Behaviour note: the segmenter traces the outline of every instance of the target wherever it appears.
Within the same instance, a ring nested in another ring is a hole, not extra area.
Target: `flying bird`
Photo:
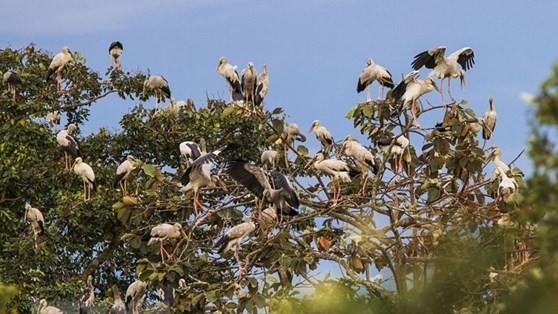
[[[254,222],[250,217],[246,222],[241,223],[228,230],[215,244],[214,247],[219,247],[218,252],[220,254],[224,252],[229,250],[232,246],[236,244],[234,255],[238,265],[240,274],[242,275],[246,273],[246,271],[241,265],[239,255],[239,248],[243,239],[246,237],[256,229],[256,226]]]
[[[56,139],[59,145],[64,151],[65,165],[65,170],[70,170],[71,160],[80,157],[80,153],[78,144],[76,140],[72,136],[77,129],[76,124],[70,123],[65,130],[62,130],[57,133]]]
[[[255,104],[255,98],[258,77],[257,72],[252,62],[248,62],[247,67],[242,70],[241,75],[241,85],[244,96],[244,102],[249,103]]]
[[[21,78],[17,72],[11,70],[7,70],[3,75],[3,81],[7,86],[7,87],[6,93],[10,93],[12,94],[12,98],[15,102],[16,98],[16,86],[22,84],[22,82]]]
[[[144,81],[142,95],[145,97],[146,90],[154,90],[157,98],[156,106],[166,98],[164,97],[171,98],[171,91],[169,87],[168,81],[162,76],[156,75],[151,75]]]
[[[216,71],[218,72],[226,79],[230,86],[230,97],[232,101],[236,101],[243,100],[244,98],[241,85],[240,78],[236,70],[236,66],[232,66],[224,56],[220,58]]]
[[[201,156],[191,163],[191,164],[186,170],[181,179],[181,183],[184,187],[180,190],[183,192],[193,190],[194,194],[193,201],[195,214],[198,215],[198,206],[205,210],[207,210],[199,200],[199,196],[201,188],[209,186],[212,184],[211,170],[217,161],[217,157],[225,148],[223,147],[210,153]]]
[[[128,194],[127,193],[127,179],[132,171],[136,169],[135,164],[137,161],[135,157],[129,154],[124,161],[119,165],[116,171],[116,176],[113,183],[113,188],[120,187],[124,195]]]
[[[497,113],[494,107],[493,101],[493,97],[491,95],[489,98],[489,108],[485,113],[482,119],[483,123],[482,127],[483,133],[482,131],[482,136],[484,140],[489,140],[492,136],[496,125],[497,117]]]
[[[181,158],[185,161],[188,168],[193,161],[206,154],[206,144],[205,139],[201,138],[199,144],[195,142],[191,141],[185,141],[179,144],[179,149]]]
[[[112,288],[114,301],[109,314],[126,314],[126,308],[124,303],[121,297],[121,294],[119,289],[117,285],[113,285]]]
[[[379,65],[375,64],[371,58],[367,59],[366,67],[362,71],[359,77],[357,84],[357,93],[359,93],[366,89],[367,102],[371,102],[371,99],[369,87],[374,81],[378,81],[380,88],[379,95],[379,99],[382,98],[382,93],[383,87],[393,88],[394,86],[391,73],[386,69]]]
[[[28,202],[25,205],[25,219],[30,222],[33,230],[34,238],[35,248],[37,248],[39,239],[45,232],[45,221],[43,215],[40,210],[31,206]]]
[[[81,314],[92,313],[92,308],[95,298],[94,293],[93,278],[90,274],[87,279],[86,286],[83,290],[79,301],[79,313]]]
[[[401,171],[402,166],[403,154],[405,153],[406,149],[410,143],[408,139],[402,135],[395,137],[391,137],[378,140],[377,144],[381,151],[387,156],[396,155],[395,162],[396,166],[395,167],[395,173]]]
[[[166,255],[168,260],[172,260],[172,256],[164,249],[163,244],[164,241],[170,239],[177,239],[182,236],[186,237],[181,224],[177,222],[173,224],[164,223],[157,225],[152,228],[142,236],[141,241],[147,242],[147,246],[149,246],[156,242],[160,242],[160,249],[161,257],[163,260],[163,251]]]
[[[413,123],[418,127],[420,127],[417,117],[418,109],[419,109],[418,104],[419,98],[423,95],[432,91],[432,90],[436,90],[441,93],[440,89],[432,79],[428,77],[424,80],[417,79],[419,75],[418,71],[411,71],[391,92],[391,97],[395,103],[399,103],[402,108],[410,107],[413,118]]]
[[[119,70],[121,69],[121,65],[120,58],[123,52],[123,46],[121,42],[117,41],[110,43],[109,50],[109,55],[111,56],[112,60],[112,65],[114,69],[118,69]]]
[[[442,88],[442,83],[444,79],[448,78],[448,93],[451,99],[454,100],[450,89],[450,82],[452,78],[459,78],[463,89],[465,86],[465,71],[469,70],[474,64],[474,53],[471,47],[464,47],[454,52],[446,58],[445,55],[446,47],[440,46],[441,47],[432,48],[416,55],[411,63],[413,70],[418,70],[424,66],[425,68],[433,69],[429,76],[430,77],[437,77],[440,81],[440,88]],[[443,103],[443,93],[441,90],[442,98]]]
[[[142,302],[143,298],[145,295],[147,284],[146,282],[140,280],[136,280],[136,281],[129,285],[126,291],[125,297],[125,301],[126,313],[139,314],[139,306]]]
[[[55,55],[50,64],[47,71],[46,76],[46,81],[48,81],[52,75],[52,74],[56,73],[57,86],[57,90],[60,94],[66,92],[61,88],[62,76],[62,71],[73,58],[73,56],[70,50],[67,46],[64,46],[59,53]]]
[[[87,163],[83,162],[81,157],[77,157],[75,161],[73,168],[75,174],[81,177],[83,181],[84,197],[84,201],[90,200],[91,195],[91,190],[96,191],[97,187],[97,184],[95,180],[95,174],[92,168]]]
[[[264,64],[262,67],[262,71],[258,77],[257,80],[255,99],[255,105],[259,106],[262,104],[263,100],[267,94],[269,87],[269,83],[267,66]]]
[[[45,299],[41,299],[39,303],[39,306],[37,312],[39,314],[63,314],[63,312],[59,309],[56,307],[52,306],[48,306],[48,304],[46,300]]]
[[[315,134],[317,139],[321,144],[325,151],[328,151],[330,147],[334,144],[334,141],[332,136],[328,129],[321,125],[319,120],[314,120],[312,124],[309,132],[313,131]]]

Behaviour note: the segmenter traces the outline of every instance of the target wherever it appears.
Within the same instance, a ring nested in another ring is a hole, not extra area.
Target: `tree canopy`
[[[479,136],[484,122],[465,100],[423,108],[422,113],[440,114],[440,124],[416,129],[408,109],[390,98],[356,104],[346,112],[355,128],[334,138],[356,133],[379,167],[375,175],[368,166],[343,154],[343,140],[321,150],[327,157],[345,161],[354,175],[349,182],[338,182],[315,167],[314,138],[291,142],[286,134],[288,115],[280,106],[257,106],[239,101],[231,102],[208,98],[203,106],[175,108],[172,98],[168,109],[152,109],[159,96],[143,89],[148,72],[108,68],[104,75],[88,67],[83,53],[73,51],[73,61],[62,71],[64,92],[57,92],[56,83],[44,79],[53,55],[32,45],[18,49],[10,47],[0,50],[0,69],[17,71],[21,78],[14,97],[6,92],[0,98],[0,214],[2,218],[0,278],[15,296],[7,307],[26,314],[36,308],[40,299],[73,313],[88,276],[93,275],[96,309],[107,312],[113,301],[113,285],[123,291],[138,278],[148,283],[145,308],[165,307],[176,312],[258,312],[336,313],[349,310],[360,313],[388,313],[509,312],[510,283],[515,283],[531,261],[537,219],[525,215],[533,201],[525,201],[526,190],[521,170],[513,166],[506,174],[516,182],[516,189],[505,195],[499,187],[503,176],[494,170],[494,144]],[[301,204],[297,216],[280,215],[268,233],[261,226],[261,212],[268,205],[225,172],[228,162],[241,161],[260,166],[261,152],[270,148],[280,153],[276,168],[292,182]],[[200,200],[207,211],[195,214],[192,191],[181,193],[181,179],[187,168],[178,148],[182,141],[206,141],[207,151],[226,147],[218,157],[211,186],[201,191]],[[77,127],[76,139],[83,160],[93,168],[98,186],[90,200],[84,201],[81,178],[64,168],[64,154],[56,140],[56,132],[73,122]],[[89,120],[91,107],[104,100],[135,105],[120,121],[119,130],[100,129],[84,135],[79,128]],[[238,254],[247,274],[241,274],[231,251],[218,254],[214,244],[225,232],[251,215],[260,226],[242,243]],[[161,257],[159,245],[148,246],[141,238],[157,224],[179,222],[186,236],[162,243],[172,258]],[[131,153],[137,160],[127,181],[128,194],[112,186],[118,165]],[[45,219],[44,234],[38,237],[24,217],[27,202],[41,211]],[[45,118],[52,111],[63,113],[67,125],[50,127]],[[157,297],[157,288],[174,288],[174,300],[167,304]],[[411,140],[399,156],[389,152],[401,136]],[[555,105],[555,90],[550,87],[552,96],[544,94],[536,101]],[[531,180],[553,182],[546,169]],[[550,158],[540,161],[555,171]],[[504,155],[506,165],[518,156]],[[553,127],[551,114],[541,113]],[[532,145],[534,150],[544,141],[539,138]],[[385,147],[386,139],[396,139]],[[555,252],[550,241],[548,251]]]

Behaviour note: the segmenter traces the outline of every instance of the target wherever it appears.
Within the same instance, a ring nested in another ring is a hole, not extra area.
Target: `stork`
[[[55,130],[56,132],[57,127],[60,123],[61,116],[59,111],[58,110],[54,110],[56,111],[48,112],[46,116],[47,122],[50,128]]]
[[[75,174],[81,177],[83,182],[84,196],[84,201],[89,200],[91,195],[91,190],[96,191],[97,187],[97,184],[95,180],[95,174],[92,168],[87,163],[83,162],[81,157],[77,157],[75,161],[73,168]]]
[[[417,79],[419,75],[418,71],[411,71],[392,91],[392,97],[395,103],[400,103],[402,107],[407,107],[410,105],[411,112],[413,117],[413,122],[417,127],[421,127],[417,120],[418,104],[419,98],[423,95],[432,91],[432,90],[436,90],[441,93],[440,89],[432,79],[428,77],[424,80]]]
[[[259,106],[262,104],[263,100],[267,94],[269,87],[269,83],[267,66],[264,64],[262,67],[262,71],[258,77],[257,80],[255,99],[255,105]]]
[[[296,210],[300,205],[297,193],[293,189],[291,184],[287,178],[280,172],[276,170],[271,170],[268,175],[263,169],[254,165],[240,161],[233,161],[228,163],[225,172],[238,182],[244,186],[252,193],[261,200],[267,200],[272,203],[275,208],[283,215],[295,216],[299,214]]]
[[[217,156],[225,149],[224,147],[201,156],[191,163],[191,164],[186,170],[181,179],[181,183],[184,187],[181,189],[182,193],[193,189],[194,195],[194,211],[197,216],[198,213],[198,206],[205,210],[207,210],[199,200],[199,196],[201,188],[208,186],[212,184],[211,170],[217,161]]]
[[[230,86],[230,97],[231,101],[236,101],[243,100],[244,98],[241,85],[240,78],[236,70],[236,66],[231,65],[228,61],[224,56],[220,58],[216,71],[218,72],[226,79]]]
[[[496,125],[497,117],[497,113],[494,107],[493,101],[493,97],[491,95],[489,98],[489,108],[485,113],[482,119],[483,123],[483,128],[482,136],[484,140],[489,140],[492,136]]]
[[[396,166],[395,172],[398,173],[401,171],[402,165],[403,155],[410,142],[407,138],[402,135],[395,137],[385,138],[378,141],[377,144],[381,151],[387,156],[396,155],[395,162]]]
[[[287,123],[280,138],[276,142],[276,144],[281,144],[292,145],[294,144],[294,140],[299,140],[297,141],[305,142],[306,141],[306,137],[300,130],[297,124],[295,123]]]
[[[220,254],[224,252],[229,250],[232,246],[236,244],[234,255],[238,265],[240,275],[244,275],[247,271],[241,266],[239,254],[239,248],[242,240],[256,229],[256,225],[252,219],[248,217],[248,220],[235,226],[229,230],[215,243],[214,247],[220,247],[217,252]]]
[[[30,222],[33,231],[34,237],[34,243],[35,249],[37,249],[38,243],[39,238],[45,233],[45,221],[43,215],[40,210],[31,206],[28,202],[25,205],[25,219]]]
[[[125,305],[127,313],[139,314],[138,305],[140,305],[142,299],[145,295],[146,287],[147,287],[147,283],[138,279],[134,282],[128,286],[125,296]]]
[[[242,70],[241,75],[241,85],[244,96],[244,102],[249,103],[255,104],[255,98],[257,83],[258,76],[256,71],[252,62],[248,62],[247,67]]]
[[[498,188],[498,197],[506,202],[506,201],[511,194],[514,193],[518,185],[515,179],[513,178],[508,177],[506,173],[503,168],[497,166],[496,170],[499,174],[500,178],[500,182]]]
[[[56,307],[52,306],[48,306],[46,299],[41,299],[39,303],[39,306],[37,312],[39,314],[63,314],[63,312],[59,309]]]
[[[7,86],[7,87],[6,93],[10,93],[12,94],[12,98],[15,102],[16,98],[16,86],[22,84],[22,82],[21,78],[17,72],[11,70],[7,70],[3,75],[3,81]]]
[[[115,70],[119,70],[121,69],[121,65],[120,58],[123,52],[123,46],[121,42],[119,41],[113,41],[109,46],[108,52],[112,59],[112,66]]]
[[[201,138],[199,144],[195,142],[191,141],[185,141],[179,144],[179,149],[182,160],[183,158],[188,168],[192,162],[199,158],[201,156],[206,154],[206,144],[205,139]]]
[[[128,155],[124,161],[119,165],[116,171],[116,176],[113,183],[113,188],[120,187],[124,195],[128,194],[127,193],[127,179],[132,171],[136,169],[135,163],[137,162],[136,158],[132,155]]]
[[[371,169],[374,174],[378,173],[379,168],[375,161],[374,156],[370,150],[366,148],[355,139],[352,135],[348,135],[345,139],[343,143],[342,149],[344,154],[354,159],[361,165]]]
[[[92,282],[93,278],[90,274],[87,279],[86,286],[83,290],[79,301],[79,313],[82,314],[91,313],[95,297],[94,292],[94,287]]]
[[[440,79],[440,89],[444,79],[448,78],[448,93],[453,102],[454,100],[452,94],[451,96],[450,84],[451,79],[459,77],[463,89],[465,86],[465,71],[469,70],[474,64],[474,53],[471,47],[464,47],[454,52],[446,58],[445,56],[446,47],[440,46],[441,47],[432,48],[416,55],[411,63],[413,70],[418,70],[423,66],[430,69],[433,69],[429,76],[430,77],[434,76]],[[443,95],[442,88],[440,92],[442,95],[442,104],[443,102]]]
[[[119,289],[117,285],[113,285],[112,288],[114,301],[109,314],[126,314],[126,308],[124,303],[121,297],[121,294]]]
[[[261,236],[266,236],[270,233],[277,221],[277,209],[273,206],[269,207],[268,207],[262,211],[259,217],[259,221],[260,233]]]
[[[168,106],[167,105],[166,111],[173,115],[178,115],[178,114],[182,108],[192,111],[196,111],[196,108],[194,102],[191,98],[189,98],[185,101],[182,100],[178,101],[174,101],[172,98]]]
[[[261,155],[260,160],[264,168],[269,169],[275,169],[276,166],[279,158],[279,152],[275,150],[264,150]]]
[[[359,93],[366,89],[366,96],[367,102],[371,101],[370,91],[369,88],[372,83],[377,80],[379,84],[380,88],[379,95],[379,99],[383,98],[382,92],[384,87],[393,88],[394,86],[391,73],[386,69],[379,65],[375,64],[371,58],[367,59],[366,67],[362,71],[359,77],[357,84],[357,93]]]
[[[510,172],[510,168],[506,163],[501,160],[501,151],[498,147],[494,147],[493,151],[492,152],[492,157],[494,161],[494,163],[498,169],[502,169],[505,173],[509,173]]]
[[[158,108],[158,104],[164,100],[164,97],[171,98],[171,91],[169,87],[168,81],[162,76],[156,75],[151,75],[144,81],[142,95],[145,97],[146,90],[154,90],[157,98],[156,104],[156,108]]]
[[[80,157],[80,153],[79,149],[78,144],[72,135],[74,134],[77,129],[76,124],[70,123],[65,130],[59,131],[56,137],[57,141],[59,145],[64,151],[65,163],[65,169],[70,171],[71,160]]]
[[[64,46],[59,53],[55,55],[50,64],[47,71],[46,76],[47,83],[52,74],[56,73],[57,87],[57,91],[62,94],[65,92],[61,86],[62,76],[61,72],[65,67],[73,58],[73,56],[70,50],[67,46]]]
[[[325,127],[321,125],[319,120],[314,120],[309,131],[309,132],[313,131],[315,134],[317,139],[321,144],[325,151],[328,151],[331,146],[333,145],[334,141],[332,136],[330,132]]]
[[[348,164],[342,160],[334,159],[325,159],[324,153],[318,152],[315,156],[313,160],[313,167],[320,173],[324,173],[328,175],[331,179],[334,185],[333,200],[334,205],[337,204],[341,192],[341,188],[340,183],[350,183],[353,177],[357,176],[360,173],[354,169],[350,168]]]
[[[164,223],[157,225],[152,228],[142,236],[141,241],[147,242],[147,246],[149,246],[156,242],[160,242],[160,248],[161,258],[164,262],[163,251],[166,255],[168,260],[172,260],[172,256],[164,249],[163,244],[165,240],[173,239],[177,239],[182,236],[186,237],[181,224],[177,222],[173,224]]]

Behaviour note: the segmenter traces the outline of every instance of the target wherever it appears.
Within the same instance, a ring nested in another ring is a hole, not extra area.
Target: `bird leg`
[[[418,100],[413,100],[411,103],[411,111],[413,118],[413,122],[414,126],[420,129],[422,128],[422,127],[418,121],[417,114],[418,114],[417,101]]]
[[[235,249],[234,256],[236,260],[238,265],[239,271],[240,276],[242,276],[246,274],[246,270],[241,264],[239,254],[239,244],[236,244]]]
[[[442,105],[445,105],[444,98],[443,87],[442,82],[443,84],[443,78],[441,78],[440,81],[440,87],[439,85],[440,89],[441,99]]]
[[[383,85],[379,84],[379,93],[378,100],[381,100],[383,97]]]
[[[162,262],[164,263],[163,252],[167,256],[167,260],[169,261],[173,259],[173,258],[166,250],[163,246],[163,241],[160,241],[160,254]]]
[[[450,86],[451,78],[448,78],[448,95],[449,95],[452,102],[455,102],[455,100],[452,95],[451,92]]]
[[[371,98],[369,85],[365,88],[366,90],[366,102],[371,102]]]

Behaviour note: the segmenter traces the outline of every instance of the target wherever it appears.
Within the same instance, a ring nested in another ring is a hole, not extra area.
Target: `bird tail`
[[[281,210],[280,214],[285,216],[289,216],[292,217],[296,216],[300,214],[296,209],[290,206],[287,206],[288,210]]]
[[[357,93],[359,93],[363,91],[364,89],[365,91],[366,85],[362,83],[360,79],[359,79],[357,83],[357,90],[356,88]]]
[[[167,98],[171,98],[171,92],[169,87],[168,86],[164,86],[162,89],[162,90],[164,93],[164,94]]]
[[[92,188],[92,189],[95,193],[97,190],[98,185],[97,184],[96,180],[92,180],[94,181],[90,181]]]
[[[227,246],[229,239],[226,235],[224,235],[215,243],[214,247],[216,247],[220,246],[220,247],[217,252],[220,254],[224,251]]]
[[[113,188],[117,188],[120,182],[124,177],[126,173],[125,172],[121,174],[118,174],[115,178],[113,182]]]
[[[238,90],[237,92],[236,88],[234,91],[233,89],[232,95],[233,101],[237,101],[244,100],[244,97],[241,90]]]
[[[43,236],[45,232],[44,223],[41,221],[39,221],[38,224],[39,224],[40,230],[39,235],[42,236]]]
[[[379,169],[378,165],[377,164],[374,160],[370,160],[368,159],[364,161],[366,162],[366,164],[370,167],[371,167],[373,173],[376,174],[378,173]]]
[[[132,296],[128,295],[126,298],[125,303],[126,313],[132,313],[132,306],[133,300]]]
[[[48,82],[50,78],[55,71],[54,69],[49,68],[47,71],[45,81],[47,81]]]
[[[148,242],[151,238],[151,230],[148,230],[142,235],[141,240],[143,242]]]

